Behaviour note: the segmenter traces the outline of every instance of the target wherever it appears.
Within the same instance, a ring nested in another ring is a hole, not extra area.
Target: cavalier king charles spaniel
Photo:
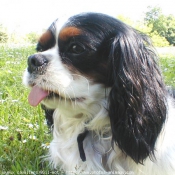
[[[48,159],[53,168],[61,168],[68,174],[123,174],[146,175],[171,175],[175,174],[175,104],[173,96],[173,91],[170,93],[164,83],[157,61],[157,55],[147,36],[118,20],[104,14],[94,13],[83,13],[72,17],[57,19],[40,38],[37,45],[37,53],[28,57],[28,66],[24,74],[23,82],[32,89],[28,98],[30,105],[35,106],[41,103],[45,110],[48,121],[51,125],[53,119],[53,139],[50,145]]]

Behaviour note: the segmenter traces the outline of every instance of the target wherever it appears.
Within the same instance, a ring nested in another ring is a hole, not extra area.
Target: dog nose
[[[46,66],[48,62],[48,58],[47,60],[46,56],[39,54],[35,54],[28,57],[28,71],[31,73],[35,71],[39,71],[40,70]]]

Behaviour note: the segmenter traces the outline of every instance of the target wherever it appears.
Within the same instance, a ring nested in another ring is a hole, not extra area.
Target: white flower
[[[26,143],[28,141],[26,139],[22,141],[22,143]]]
[[[8,127],[6,126],[0,126],[0,130],[8,130]]]
[[[40,146],[45,149],[49,149],[50,145],[50,143],[44,143]]]
[[[28,124],[29,129],[30,128],[33,128],[34,127],[33,124],[29,123],[31,124]]]
[[[29,138],[33,140],[37,140],[36,136],[29,136]]]

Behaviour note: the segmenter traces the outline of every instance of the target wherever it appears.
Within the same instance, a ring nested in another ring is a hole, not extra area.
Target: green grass
[[[26,63],[27,57],[35,52],[34,46],[22,47],[8,47],[2,44],[0,47],[0,113],[0,174],[7,172],[15,174],[19,174],[21,172],[33,172],[33,174],[43,174],[38,172],[48,172],[49,170],[48,164],[42,162],[41,156],[46,155],[48,148],[44,148],[42,145],[49,143],[51,140],[51,134],[48,134],[48,130],[46,125],[44,122],[45,120],[43,112],[40,107],[33,108],[27,103],[27,98],[29,91],[22,83],[22,79],[23,73],[26,67]],[[175,86],[175,60],[173,55],[161,55],[160,62],[165,79],[166,83],[171,86]]]
[[[164,80],[166,84],[175,88],[175,55],[163,54],[165,55],[160,55],[160,62],[161,68],[164,78]]]
[[[41,170],[45,172],[49,170],[47,164],[43,164],[40,156],[46,155],[47,149],[42,146],[43,145],[49,143],[51,139],[51,134],[48,134],[48,129],[44,121],[45,121],[43,111],[38,107],[34,108],[30,107],[27,101],[27,98],[29,91],[22,83],[22,78],[24,70],[25,70],[27,57],[31,54],[35,52],[34,47],[28,47],[12,48],[4,46],[0,46],[0,111],[0,127],[8,127],[0,130],[0,174],[7,172],[13,172],[14,174],[18,174],[22,171],[30,171],[35,173]]]

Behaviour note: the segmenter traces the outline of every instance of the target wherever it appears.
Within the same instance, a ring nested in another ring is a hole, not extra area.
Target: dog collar
[[[99,136],[93,133],[91,133],[91,144],[97,159],[101,164],[103,168],[107,171],[110,171],[110,169],[107,163],[108,161],[109,155],[110,155],[112,151],[111,140],[111,135],[110,133],[106,133],[102,135],[100,136],[102,137],[97,137]],[[101,146],[102,145],[104,146]]]
[[[78,146],[80,157],[84,163],[86,161],[86,157],[83,146],[83,142],[89,131],[87,130],[86,129],[83,133],[79,134],[77,138]]]

